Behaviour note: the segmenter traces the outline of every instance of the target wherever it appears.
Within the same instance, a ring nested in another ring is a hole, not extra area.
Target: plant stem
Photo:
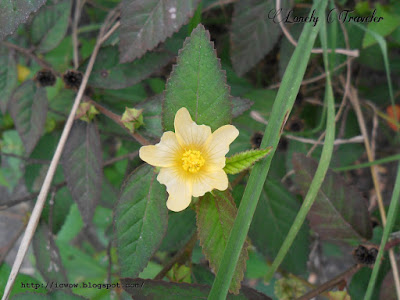
[[[351,276],[358,271],[361,267],[362,266],[357,264],[342,273],[338,275],[334,278],[326,282],[315,289],[300,297],[295,300],[308,300],[313,298],[321,294],[325,291],[334,287],[340,283],[347,278]]]
[[[156,276],[153,280],[161,280],[165,277],[168,272],[177,262],[181,261],[185,258],[188,258],[192,252],[193,248],[194,247],[197,240],[197,235],[195,232],[190,239],[184,246],[184,247],[177,252],[167,263],[163,268]]]

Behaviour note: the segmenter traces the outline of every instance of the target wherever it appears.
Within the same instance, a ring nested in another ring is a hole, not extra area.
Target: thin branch
[[[18,199],[12,200],[7,203],[0,205],[0,211],[5,210],[9,208],[19,204],[25,202],[32,200],[39,196],[40,193],[38,192],[34,193],[20,198]],[[65,181],[50,187],[56,191],[57,191],[63,187],[66,186],[66,182]]]
[[[75,2],[75,6],[74,17],[72,27],[72,32],[73,52],[73,58],[74,68],[78,70],[79,64],[79,54],[78,47],[79,49],[78,30],[78,26],[80,18],[82,8],[83,8],[85,0],[76,0]]]
[[[136,132],[132,133],[127,129],[121,120],[120,116],[112,112],[98,103],[94,101],[87,97],[85,97],[85,101],[86,100],[90,103],[95,106],[97,110],[112,120],[122,128],[129,132],[132,137],[138,142],[142,145],[150,145],[151,143],[141,135],[140,134]]]
[[[9,153],[1,152],[0,155],[5,156],[16,158],[23,160],[28,164],[49,164],[50,162],[49,160],[35,159],[26,157],[12,153]]]
[[[16,257],[3,294],[2,300],[7,300],[9,296],[22,263],[37,227],[53,178],[56,170],[73,123],[76,112],[82,98],[83,98],[84,92],[96,58],[101,45],[101,40],[105,33],[105,28],[109,25],[105,22],[99,33],[96,43],[91,56],[80,87],[71,110],[52,160],[47,173],[35,205],[30,218],[23,238]]]
[[[190,239],[185,245],[183,248],[178,251],[164,267],[156,276],[153,280],[162,280],[166,275],[171,268],[178,262],[188,258],[192,252],[194,246],[197,240],[197,235],[195,232]]]
[[[326,78],[327,74],[326,72],[314,77],[306,79],[301,82],[301,86],[316,82],[325,78]],[[353,57],[348,57],[348,59],[344,62],[340,64],[333,69],[334,72],[342,68],[348,64],[348,61],[351,61],[355,58]],[[273,84],[267,87],[266,89],[272,89],[279,88],[281,84],[281,82],[275,84]]]
[[[316,140],[298,137],[296,136],[285,134],[284,136],[289,139],[295,140],[303,143],[312,144],[315,146],[324,144],[324,142],[320,140]],[[357,136],[347,139],[336,139],[334,142],[334,146],[338,145],[354,143],[363,143],[364,140],[362,135],[358,136]]]
[[[331,289],[339,284],[347,278],[351,276],[358,271],[361,267],[362,266],[357,264],[337,276],[336,277],[321,285],[315,289],[300,297],[295,300],[308,300],[313,298],[321,294],[325,291]]]
[[[133,151],[135,152],[125,154],[117,157],[115,157],[104,162],[103,167],[114,164],[115,163],[122,160],[127,159],[131,160],[138,155],[138,151]]]
[[[114,25],[107,33],[102,39],[101,41],[102,43],[106,41],[119,27],[120,26],[120,22],[119,21],[114,24]]]
[[[50,70],[55,74],[60,77],[60,73],[55,70],[51,65],[42,59],[37,56],[33,53],[27,49],[23,48],[11,43],[4,41],[2,41],[1,44],[2,44],[8,48],[11,49],[13,49],[30,58],[35,61],[43,68],[49,69]]]

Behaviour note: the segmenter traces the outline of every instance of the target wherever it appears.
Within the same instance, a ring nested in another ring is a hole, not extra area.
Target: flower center
[[[192,173],[197,173],[203,165],[204,165],[205,161],[200,151],[194,150],[187,150],[183,153],[182,160],[182,166],[185,171],[188,171]]]

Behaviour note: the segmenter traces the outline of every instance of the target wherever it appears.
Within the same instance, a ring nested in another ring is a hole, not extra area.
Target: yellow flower
[[[231,125],[222,126],[212,133],[210,127],[205,125],[197,125],[192,119],[187,109],[183,107],[176,114],[174,122],[175,132],[169,131],[164,133],[159,144],[141,147],[139,154],[140,158],[151,165],[161,167],[157,180],[162,184],[166,185],[169,196],[167,203],[168,209],[178,212],[183,210],[189,206],[192,196],[199,197],[212,190],[217,189],[222,191],[228,189],[228,179],[226,174],[223,170],[225,163],[225,156],[229,150],[229,145],[235,140],[239,133],[235,126]]]

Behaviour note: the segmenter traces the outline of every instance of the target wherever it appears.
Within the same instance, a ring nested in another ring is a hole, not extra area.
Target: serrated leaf
[[[216,190],[211,193],[206,193],[196,204],[196,215],[198,236],[203,252],[210,264],[211,268],[215,274],[218,272],[219,266],[222,259],[231,230],[237,213],[237,209],[229,190],[222,192]],[[248,257],[247,248],[249,244],[245,243],[242,249],[229,290],[236,295],[240,288],[240,284],[243,279],[246,266],[246,261]]]
[[[117,47],[108,46],[110,47],[105,47],[100,50],[94,66],[89,80],[89,84],[94,87],[113,89],[122,89],[133,85],[141,81],[149,76],[154,72],[165,66],[173,57],[174,55],[166,51],[151,52],[147,53],[141,58],[129,63],[119,64],[119,53]],[[86,63],[79,69],[85,70]]]
[[[121,276],[138,276],[147,264],[153,254],[157,249],[161,242],[166,232],[168,214],[166,204],[166,192],[165,187],[156,180],[157,174],[154,168],[148,165],[143,165],[135,170],[128,178],[123,186],[119,200],[115,208],[114,215],[114,225],[116,237],[119,263],[121,270]]]
[[[161,281],[140,279],[138,278],[134,279],[130,278],[121,278],[122,288],[136,300],[157,299],[169,300],[184,299],[206,299],[210,290],[210,286],[205,285],[181,283],[176,283]],[[227,300],[272,300],[269,297],[253,289],[247,287],[243,287],[239,295],[227,294]]]
[[[21,23],[25,23],[28,19],[31,13],[36,12],[47,0],[17,0],[9,1],[3,0],[5,1],[0,1],[0,42],[8,35],[12,34],[17,28]]]
[[[196,230],[196,220],[194,211],[189,209],[184,210],[184,211],[177,213],[169,211],[167,232],[160,247],[160,251],[177,251],[185,245],[189,240]]]
[[[242,75],[248,71],[268,53],[272,50],[278,39],[281,33],[281,30],[278,23],[273,22],[269,17],[269,13],[275,9],[275,2],[272,0],[241,0],[235,3],[230,36],[231,42],[231,57],[234,68],[239,75]],[[286,8],[289,7],[282,4],[282,7]]]
[[[31,34],[33,43],[37,44],[37,51],[42,53],[47,52],[55,48],[62,40],[67,32],[72,1],[64,0],[56,4],[43,7],[35,17],[30,27]]]
[[[120,58],[121,62],[127,62],[132,61],[136,58],[141,57],[145,52],[154,48],[161,42],[178,30],[182,25],[186,23],[193,14],[200,0],[137,0],[133,1],[127,0],[122,1],[121,15],[120,38]]]
[[[300,208],[300,204],[293,196],[279,181],[267,180],[264,185],[249,231],[249,236],[252,242],[261,253],[268,256],[269,259],[274,259],[278,252],[293,223]],[[304,274],[306,271],[309,252],[309,230],[307,225],[303,224],[292,246],[286,256],[282,264],[283,269],[296,274]]]
[[[2,113],[5,114],[13,90],[17,83],[17,69],[15,60],[14,56],[12,52],[7,50],[7,48],[0,46],[0,108]]]
[[[10,113],[14,121],[15,126],[24,144],[26,152],[28,155],[33,151],[44,130],[47,112],[47,105],[48,107],[46,90],[43,88],[37,87],[33,81],[29,80],[17,88],[13,94],[10,104]]]
[[[36,260],[36,266],[45,280],[48,282],[54,281],[55,282],[68,282],[68,281],[61,259],[60,255],[59,250],[53,238],[53,233],[50,232],[48,227],[43,223],[39,225],[36,231],[32,241],[33,249]],[[49,287],[49,291],[53,289],[52,287]]]
[[[232,97],[231,102],[232,100],[232,117],[235,118],[241,115],[246,111],[250,109],[254,102],[248,99],[243,98],[239,97]]]
[[[71,193],[74,200],[77,204],[83,219],[84,225],[90,225],[93,217],[95,208],[100,196],[102,181],[102,164],[103,166],[100,136],[95,123],[89,123],[77,120],[74,123],[64,149],[62,157],[62,164],[67,185]]]
[[[372,227],[366,201],[354,186],[347,185],[341,176],[328,169],[328,171],[322,184],[315,201],[309,212],[308,217],[310,223],[310,227],[319,234],[321,239],[325,240],[350,243],[355,241],[359,242],[372,238]],[[318,163],[313,159],[307,157],[303,154],[294,153],[293,158],[293,163],[295,171],[295,180],[305,194],[307,191],[317,168]]]
[[[209,32],[205,30],[204,26],[200,24],[192,33],[190,37],[185,42],[182,50],[180,51],[177,62],[166,85],[165,98],[163,104],[163,123],[165,131],[174,129],[173,123],[176,112],[182,107],[186,107],[197,124],[206,124],[215,130],[223,125],[230,123],[231,117],[231,102],[229,96],[229,89],[226,83],[226,78],[225,73],[221,71],[221,66],[213,46],[210,40]]]
[[[233,156],[226,158],[226,162],[224,170],[227,174],[236,174],[241,172],[251,167],[254,163],[268,155],[271,151],[273,147],[269,147],[265,149],[255,149],[242,152],[238,153]]]

